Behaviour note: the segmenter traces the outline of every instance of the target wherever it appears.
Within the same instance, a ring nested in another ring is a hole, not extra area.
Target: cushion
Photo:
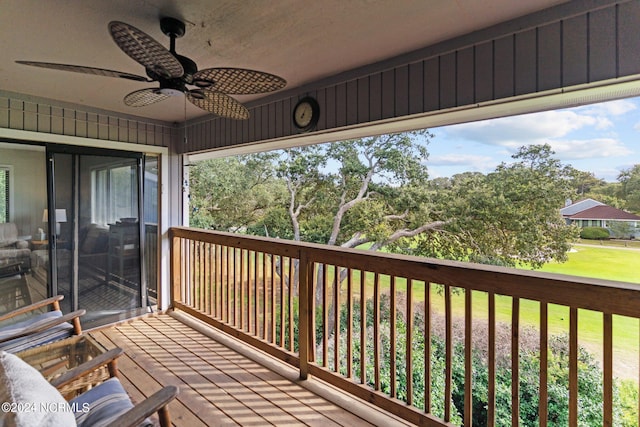
[[[134,407],[126,392],[118,379],[114,377],[106,381],[77,397],[69,402],[72,408],[76,409],[75,418],[78,426],[85,426],[98,427],[111,425],[112,421],[119,416]],[[148,419],[140,426],[151,426],[153,425]],[[82,411],[82,408],[90,408],[90,411]]]
[[[5,352],[0,352],[0,401],[3,407],[0,413],[0,425],[22,427],[40,426],[49,427],[64,427],[76,425],[74,414],[71,408],[58,391],[52,386],[47,381],[38,371],[16,356]]]
[[[2,240],[4,241],[0,241],[0,248],[15,247],[18,240]]]
[[[0,242],[11,241],[15,242],[18,238],[18,232],[17,227],[15,223],[0,223]]]
[[[95,224],[91,224],[85,229],[86,235],[82,238],[82,242],[80,245],[80,252],[83,254],[89,254],[106,252],[108,241],[108,228]]]
[[[8,352],[15,353],[33,347],[66,338],[73,334],[74,329],[72,324],[66,322],[41,332],[23,337],[0,343],[0,349]],[[61,311],[49,311],[51,312],[42,313],[31,316],[22,321],[0,327],[0,339],[10,336],[31,326],[42,324],[62,316]]]

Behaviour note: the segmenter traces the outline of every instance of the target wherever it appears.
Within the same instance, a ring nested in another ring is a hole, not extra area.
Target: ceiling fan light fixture
[[[178,96],[183,94],[183,91],[174,88],[164,87],[165,88],[160,88],[156,90],[155,89],[155,93],[160,94],[167,96],[172,97]]]

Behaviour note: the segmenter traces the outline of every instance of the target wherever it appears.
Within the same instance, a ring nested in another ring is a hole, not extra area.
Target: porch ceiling
[[[227,66],[256,69],[280,75],[288,81],[288,88],[294,88],[354,68],[396,56],[561,3],[567,0],[437,0],[423,1],[325,0],[321,1],[279,0],[266,1],[206,0],[70,0],[44,3],[40,0],[3,0],[0,10],[0,50],[3,60],[0,66],[0,90],[36,96],[164,121],[184,121],[186,104],[180,97],[142,108],[126,107],[122,100],[126,93],[155,85],[125,80],[34,68],[15,64],[15,59],[62,63],[110,69],[144,75],[143,68],[119,50],[107,31],[108,22],[118,19],[135,26],[168,47],[168,38],[160,32],[159,16],[178,17],[187,23],[187,34],[176,42],[176,52],[194,59],[200,68]],[[204,115],[203,111],[187,103],[186,114],[189,119]],[[246,102],[257,98],[239,95],[238,100]]]

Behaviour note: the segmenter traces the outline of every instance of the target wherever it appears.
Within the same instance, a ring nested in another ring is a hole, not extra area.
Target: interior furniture
[[[83,265],[104,271],[106,267],[106,261],[108,249],[109,227],[92,223],[80,229],[79,238],[79,263]]]
[[[29,287],[29,283],[21,262],[15,262],[0,266],[0,313],[4,313],[32,303],[31,293]]]
[[[157,412],[162,426],[167,427],[171,425],[167,405],[179,394],[176,386],[165,387],[140,403],[134,406],[117,377],[118,373],[115,361],[122,353],[122,349],[115,348],[73,369],[58,377],[50,383],[34,368],[15,355],[4,352],[0,353],[0,382],[6,386],[0,389],[0,401],[18,408],[29,408],[34,410],[0,412],[0,425],[26,426],[45,425],[52,427],[63,426],[126,426],[153,425],[148,417]],[[63,397],[58,388],[87,374],[106,365],[111,377],[107,380],[68,402]]]
[[[49,241],[47,240],[33,240],[31,241],[32,249],[35,250],[44,250],[48,248],[48,245]]]
[[[23,268],[27,270],[30,268],[30,255],[31,251],[29,247],[29,243],[25,240],[19,239],[17,227],[14,223],[0,223],[0,264],[13,263],[18,262],[22,263]]]
[[[61,294],[17,309],[0,316],[0,350],[13,353],[69,337],[73,335],[80,335],[82,331],[79,318],[86,313],[84,309],[79,310],[63,315],[61,311],[59,302],[64,298]],[[41,311],[51,307],[50,311]]]
[[[139,244],[139,226],[138,222],[118,222],[109,226],[108,255],[106,277],[108,283],[113,278],[119,282],[122,283],[125,278],[126,268],[135,268],[137,273],[139,266],[140,249]]]

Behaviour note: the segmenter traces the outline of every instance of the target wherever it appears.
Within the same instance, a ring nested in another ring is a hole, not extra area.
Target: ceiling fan
[[[198,70],[196,63],[192,60],[175,52],[175,40],[185,35],[185,24],[174,18],[166,17],[160,19],[160,26],[163,33],[170,38],[170,47],[168,51],[164,46],[142,31],[126,23],[115,21],[109,22],[109,31],[113,39],[123,52],[145,67],[147,77],[112,70],[74,65],[28,61],[15,61],[19,64],[102,76],[122,78],[142,82],[159,82],[159,87],[141,89],[130,93],[124,97],[124,102],[127,106],[142,107],[161,101],[173,96],[184,94],[189,101],[201,109],[223,117],[242,120],[249,118],[249,111],[238,101],[229,95],[237,95],[267,93],[283,88],[287,83],[283,78],[267,73],[253,70],[237,68],[210,68]]]

